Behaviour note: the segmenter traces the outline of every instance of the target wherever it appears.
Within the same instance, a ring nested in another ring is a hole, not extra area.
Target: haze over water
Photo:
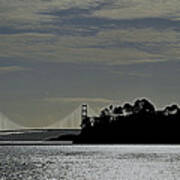
[[[80,180],[83,179],[92,180],[115,179],[138,180],[145,179],[149,180],[151,179],[166,180],[164,179],[172,180],[180,178],[180,146],[134,146],[128,145],[124,146],[120,145],[97,145],[99,146],[91,145],[86,146],[84,145],[74,145],[70,146],[0,146],[0,180],[27,179],[51,179],[55,180],[62,179],[76,179]]]

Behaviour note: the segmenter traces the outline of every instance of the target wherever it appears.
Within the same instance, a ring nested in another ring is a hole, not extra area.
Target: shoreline
[[[73,143],[73,141],[0,141],[0,146],[20,146],[18,145],[26,146],[31,145],[31,146],[48,145],[69,145],[86,146],[138,146],[136,147],[140,146],[149,147],[156,146],[160,147],[159,146],[165,147],[170,146],[179,146],[180,148],[180,143],[162,143],[111,143],[113,144],[109,143]]]

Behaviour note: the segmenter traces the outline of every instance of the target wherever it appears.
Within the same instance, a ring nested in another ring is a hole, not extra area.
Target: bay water
[[[137,145],[76,145],[56,146],[50,145],[52,146],[0,146],[0,180],[28,180],[32,179],[39,180],[59,180],[63,179],[72,180],[124,180],[172,180],[180,179],[180,146],[169,146],[151,145],[147,146]]]

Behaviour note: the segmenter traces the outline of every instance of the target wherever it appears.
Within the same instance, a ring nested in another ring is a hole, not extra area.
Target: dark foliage
[[[154,143],[152,144],[161,143],[180,143],[180,133],[179,129],[180,113],[180,108],[176,105],[167,106],[162,110],[156,110],[153,104],[149,100],[146,99],[136,100],[133,105],[126,102],[123,107],[119,106],[114,107],[111,105],[107,108],[103,109],[98,117],[88,117],[82,120],[82,129],[80,135],[75,139],[75,143],[146,143]]]

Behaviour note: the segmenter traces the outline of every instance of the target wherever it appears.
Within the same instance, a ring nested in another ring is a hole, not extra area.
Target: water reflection
[[[9,180],[18,179],[65,179],[87,179],[91,180],[102,179],[127,179],[131,180],[152,179],[180,179],[180,147],[159,147],[155,146],[150,147],[130,146],[58,146],[18,146],[6,147],[0,147],[0,179],[5,179]]]

